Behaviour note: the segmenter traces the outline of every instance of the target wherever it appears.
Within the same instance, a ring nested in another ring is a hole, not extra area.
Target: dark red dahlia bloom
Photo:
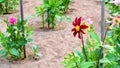
[[[79,17],[79,18],[76,17],[75,21],[72,22],[74,23],[72,23],[74,27],[72,30],[74,36],[75,38],[78,33],[78,38],[81,39],[82,34],[85,34],[84,30],[88,28],[88,26],[84,24],[85,21],[83,17]]]

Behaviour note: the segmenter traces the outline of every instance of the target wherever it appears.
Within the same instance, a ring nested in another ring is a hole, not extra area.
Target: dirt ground
[[[64,55],[75,49],[79,49],[80,42],[81,42],[78,38],[74,38],[71,31],[72,27],[71,22],[62,21],[64,22],[60,23],[66,27],[64,29],[53,31],[55,30],[50,30],[44,29],[46,30],[40,29],[40,27],[41,17],[37,17],[32,19],[31,19],[27,22],[30,24],[32,24],[34,28],[34,32],[32,37],[34,40],[34,42],[33,43],[39,46],[40,46],[40,52],[41,52],[43,56],[37,61],[33,60],[31,55],[33,54],[31,50],[28,48],[27,47],[27,52],[28,58],[24,60],[20,61],[9,62],[8,60],[4,58],[0,58],[0,68],[63,68],[63,64],[62,66],[61,62],[63,59]],[[96,2],[96,0],[75,0],[73,1],[75,2],[71,3],[69,12],[66,15],[70,16],[73,20],[75,17],[79,17],[82,16],[86,18],[91,18],[94,22],[95,28],[95,32],[96,30],[99,35],[100,33],[100,28],[101,10],[101,6],[99,2]],[[35,14],[35,6],[36,6],[42,3],[42,0],[23,0],[24,2],[24,16],[26,19],[29,15],[34,14]],[[0,30],[5,30],[6,25],[2,23],[0,23]],[[19,14],[19,8],[18,8],[16,13],[9,15],[6,16],[18,16]]]

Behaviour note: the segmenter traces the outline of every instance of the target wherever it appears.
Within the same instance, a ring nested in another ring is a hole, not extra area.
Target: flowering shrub
[[[4,57],[9,56],[15,59],[22,58],[23,58],[24,51],[24,47],[27,43],[32,41],[33,40],[29,37],[32,35],[32,26],[28,26],[30,27],[26,26],[27,19],[26,21],[25,19],[22,23],[21,20],[22,19],[14,17],[10,17],[8,20],[4,20],[4,21],[7,25],[7,28],[5,33],[2,33],[0,30],[0,40],[1,44],[0,47],[3,49],[0,50],[0,54]],[[32,46],[32,48],[35,54],[34,55],[36,56],[38,52],[38,49]],[[24,29],[24,34],[23,31],[23,27]]]
[[[116,43],[120,43],[118,41],[120,40],[118,38],[120,37],[118,36],[119,34],[118,35],[119,31],[120,27],[119,28],[120,24],[120,14],[119,16],[120,12],[120,0],[113,0],[115,1],[111,0],[109,0],[106,2],[108,6],[110,11],[111,11],[111,17],[110,17],[106,20],[108,21],[106,22],[111,24],[108,26],[110,30],[108,31],[107,42],[111,43],[113,45],[118,45]],[[115,41],[116,41],[117,42],[115,42]]]
[[[74,28],[72,29],[73,33],[73,34],[75,37],[77,33],[78,34],[78,38],[81,40],[82,44],[82,51],[76,50],[64,56],[64,61],[62,62],[65,66],[63,67],[68,68],[119,68],[120,66],[120,42],[119,38],[120,40],[120,34],[119,36],[120,30],[120,25],[118,23],[120,23],[119,20],[120,20],[119,16],[112,18],[113,20],[112,24],[113,25],[109,26],[114,28],[111,33],[111,29],[109,32],[109,29],[106,29],[106,32],[104,36],[104,41],[101,41],[99,37],[99,34],[98,36],[96,32],[95,34],[93,27],[92,22],[89,18],[86,22],[85,19],[83,17],[77,18],[73,21],[73,24]],[[83,34],[85,35],[86,33],[86,42],[84,42]],[[114,25],[114,23],[117,23],[117,24]]]
[[[108,26],[111,28],[108,32],[108,35],[106,41],[107,39],[107,42],[113,46],[116,46],[120,44],[119,40],[120,42],[119,30],[120,32],[120,16],[114,16],[112,21],[112,25]],[[118,46],[118,48],[119,48],[119,47]]]

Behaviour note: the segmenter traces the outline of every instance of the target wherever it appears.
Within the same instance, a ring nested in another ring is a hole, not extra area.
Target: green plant
[[[111,15],[116,14],[114,13],[119,13],[120,15],[120,4],[119,0],[107,0],[105,1],[107,8],[108,8]]]
[[[36,7],[36,13],[37,15],[42,17],[42,26],[44,29],[44,24],[45,24],[44,20],[44,16],[46,11],[44,5],[43,4],[41,5]]]
[[[31,45],[31,47],[34,53],[34,57],[33,57],[36,61],[36,56],[37,56],[41,57],[42,55],[42,54],[38,52],[38,48],[39,49],[36,45]]]
[[[7,20],[4,20],[5,24],[6,22],[7,28],[5,33],[1,32],[0,33],[0,38],[1,46],[0,47],[3,49],[0,50],[0,54],[4,57],[8,57],[6,56],[10,57],[9,56],[15,59],[22,58],[23,58],[24,52],[24,47],[27,43],[28,45],[28,42],[30,42],[33,40],[29,37],[32,35],[32,30],[33,30],[32,26],[28,26],[26,25],[27,21],[28,20],[25,20],[21,22],[21,18],[11,17]],[[22,31],[23,30],[24,27],[24,35]],[[35,52],[36,53],[39,51]]]
[[[0,7],[1,5],[0,10],[1,10],[0,14],[8,14],[10,10],[15,10],[19,2],[19,0],[0,0]]]
[[[59,7],[58,9],[59,5],[59,1],[58,3],[56,0],[49,0],[45,2],[45,8],[47,11],[47,15],[48,15],[46,19],[46,22],[48,22],[48,29],[50,27],[50,23],[54,29],[54,26],[56,26],[56,20],[55,22],[56,16],[57,15],[59,15],[60,17],[61,13]]]
[[[64,2],[61,0],[58,1],[58,0],[44,0],[43,2],[44,2],[42,5],[36,7],[36,14],[37,14],[37,16],[41,16],[42,17],[42,27],[44,28],[44,25],[46,21],[48,23],[48,28],[50,28],[51,24],[53,29],[56,26],[56,20],[60,20],[61,21],[63,17],[65,18],[65,16],[63,16],[63,11],[62,10],[64,9],[62,7],[64,6],[61,4],[61,1],[62,3]],[[45,18],[45,15],[47,14],[47,17]],[[62,5],[62,6],[61,6]]]
[[[61,7],[59,8],[61,9],[63,13],[67,12],[67,11],[69,8],[70,1],[71,2],[74,0],[56,0],[59,1]]]
[[[114,17],[112,22],[113,22],[111,26],[109,27],[113,27],[113,30],[110,30],[110,34],[108,28],[106,30],[104,37],[104,41],[101,41],[99,37],[100,36],[96,34],[98,33],[95,33],[93,29],[93,25],[91,25],[84,20],[84,18],[82,19],[75,19],[75,21],[73,21],[73,25],[76,26],[71,30],[75,32],[73,34],[75,37],[78,32],[78,38],[82,40],[82,33],[86,33],[83,30],[83,26],[84,28],[86,24],[89,28],[89,29],[85,30],[87,31],[86,34],[86,44],[83,40],[82,43],[81,47],[84,48],[82,51],[76,50],[64,56],[64,61],[62,62],[65,66],[63,67],[68,68],[119,68],[120,66],[120,42],[119,38],[120,18],[119,16],[115,17]],[[78,27],[79,23],[82,23],[80,27]],[[76,22],[78,23],[75,23]]]

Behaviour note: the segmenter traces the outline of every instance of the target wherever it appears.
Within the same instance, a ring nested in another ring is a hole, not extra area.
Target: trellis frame
[[[105,23],[105,1],[103,0],[101,0],[101,41],[104,41],[104,35]],[[24,19],[23,8],[23,0],[20,0],[20,11],[21,19],[21,23],[22,23]],[[24,44],[24,58],[26,58],[26,49]],[[24,35],[24,26],[22,26],[22,27],[23,37]]]

